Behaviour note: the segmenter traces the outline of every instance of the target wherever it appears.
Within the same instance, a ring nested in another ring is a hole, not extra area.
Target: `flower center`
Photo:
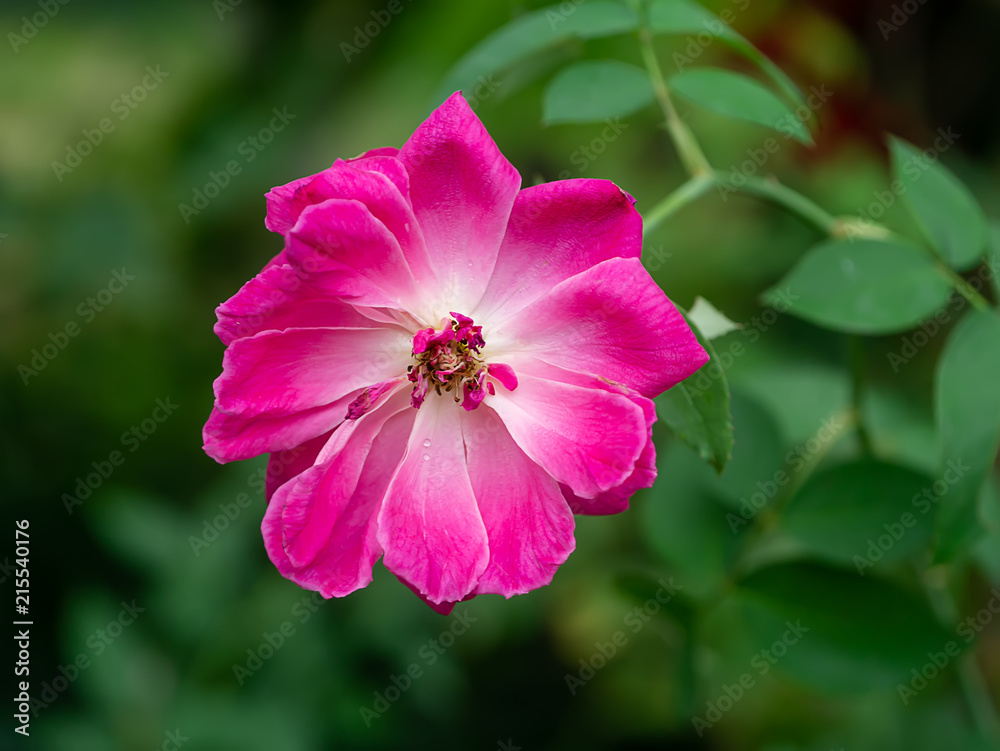
[[[488,367],[481,358],[480,352],[485,343],[480,326],[476,326],[471,318],[452,312],[450,322],[445,322],[441,330],[430,328],[418,331],[413,337],[413,350],[414,364],[408,367],[408,379],[415,384],[411,396],[411,403],[414,408],[420,407],[429,391],[433,390],[438,396],[445,392],[453,393],[455,402],[460,402],[467,411],[476,409],[488,393],[495,393],[492,384],[487,382]]]

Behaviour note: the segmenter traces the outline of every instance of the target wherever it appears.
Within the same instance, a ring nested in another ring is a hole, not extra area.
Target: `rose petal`
[[[334,432],[317,457],[318,463],[294,479],[287,492],[280,494],[285,507],[282,513],[283,547],[290,563],[299,569],[312,562],[326,541],[338,519],[342,516],[344,503],[353,495],[374,441],[390,418],[409,407],[406,395],[394,399],[391,397],[367,415],[354,421],[347,422]]]
[[[565,485],[561,486],[564,495],[574,513],[590,515],[604,515],[620,513],[628,508],[631,496],[638,490],[652,487],[657,475],[655,446],[652,439],[652,428],[657,419],[655,405],[653,401],[624,386],[587,374],[571,371],[529,358],[525,358],[517,364],[522,372],[551,380],[583,387],[598,389],[625,396],[643,410],[646,427],[646,442],[632,472],[620,484],[592,498],[582,498],[576,495]]]
[[[488,535],[490,559],[475,589],[476,594],[495,593],[506,597],[527,592],[550,583],[556,569],[564,562],[575,547],[573,515],[555,480],[528,457],[516,444],[496,413],[489,409],[481,409],[464,417],[462,427],[472,487]]]
[[[331,199],[305,208],[288,236],[286,251],[289,263],[325,293],[357,305],[409,309],[416,308],[417,285],[396,238],[385,225],[377,220],[363,203],[355,200]]]
[[[460,420],[465,413],[447,397],[429,398],[418,411],[406,454],[390,484],[378,518],[378,540],[385,552],[385,566],[435,604],[461,600],[473,590],[489,559],[488,539],[470,482]]]
[[[390,157],[395,157],[399,154],[399,149],[395,147],[380,147],[363,152],[355,157],[345,160],[352,163],[365,163],[371,160],[373,161],[379,158]]]
[[[375,537],[377,513],[394,470],[403,455],[415,414],[406,408],[386,421],[370,446],[352,493],[348,497],[331,492],[317,496],[313,502],[322,508],[324,528],[329,527],[329,534],[309,563],[300,567],[293,565],[284,548],[286,503],[297,501],[294,492],[302,475],[283,486],[276,492],[268,507],[262,526],[265,543],[268,553],[282,575],[305,588],[318,591],[325,597],[341,597],[368,585],[372,579],[372,567],[382,551]],[[331,474],[336,474],[336,462],[330,464]]]
[[[586,388],[537,377],[519,371],[519,387],[513,392],[499,391],[487,403],[497,412],[519,447],[554,478],[582,497],[591,498],[620,484],[631,474],[646,442],[646,423],[642,409],[625,396],[598,389]]]
[[[400,151],[399,158],[406,167],[410,178],[410,195],[415,215],[420,224],[438,281],[435,290],[425,290],[424,295],[433,295],[434,312],[439,318],[452,309],[467,314],[479,300],[489,280],[521,180],[519,174],[503,155],[460,93],[456,93],[438,108],[414,133]]]
[[[285,235],[294,225],[305,205],[295,199],[297,191],[328,171],[325,171],[294,180],[284,185],[275,187],[266,194],[267,212],[264,225],[271,231]],[[364,169],[373,167],[379,171],[385,172],[384,160],[397,157],[398,150],[392,147],[384,147],[365,152],[357,157],[342,162]]]
[[[265,478],[265,496],[268,501],[272,498],[277,489],[293,478],[297,476],[314,465],[320,452],[329,440],[334,431],[332,430],[291,449],[271,453],[268,462]]]
[[[269,417],[232,415],[214,408],[203,430],[204,446],[206,453],[220,463],[224,463],[251,458],[262,454],[294,449],[307,441],[332,430],[344,420],[350,403],[362,392],[358,389],[331,403],[289,415]]]
[[[333,166],[297,188],[287,212],[297,223],[306,209],[332,199],[353,200],[360,201],[376,220],[385,226],[398,242],[404,258],[414,277],[429,285],[433,282],[434,278],[424,240],[409,200],[409,177],[402,162],[395,158],[382,156],[351,163],[338,160]]]
[[[279,332],[267,331],[234,341],[225,353],[223,374],[215,381],[216,406],[219,410],[242,417],[266,416],[273,417],[293,414],[331,403],[358,389],[402,375],[410,359],[408,335],[400,329],[302,328]]]
[[[595,374],[629,387],[648,397],[656,396],[692,374],[708,360],[708,356],[681,315],[644,269],[638,259],[613,259],[597,265],[563,282],[516,314],[502,326],[507,348],[573,370]]]
[[[217,308],[218,321],[214,330],[226,346],[237,339],[252,336],[262,331],[304,327],[363,327],[371,325],[371,320],[349,304],[323,294],[308,283],[288,264],[275,264],[268,267],[244,285],[238,293]]]
[[[609,180],[571,179],[524,188],[517,196],[489,285],[473,316],[488,323],[494,316],[507,317],[547,292],[555,285],[599,263],[615,257],[638,258],[641,252],[642,220],[629,197]]]

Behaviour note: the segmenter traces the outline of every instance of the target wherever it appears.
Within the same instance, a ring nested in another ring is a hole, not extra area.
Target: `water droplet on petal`
[[[426,439],[422,442],[425,448],[429,448],[431,446],[431,442],[430,439]]]
[[[425,461],[429,461],[430,459],[430,458],[429,454],[424,454],[423,456],[423,460]]]

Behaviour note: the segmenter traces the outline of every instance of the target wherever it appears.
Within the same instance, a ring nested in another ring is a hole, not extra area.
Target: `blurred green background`
[[[436,103],[430,99],[449,68],[475,43],[511,19],[546,3],[401,0],[401,12],[359,47],[358,30],[389,6],[380,0],[69,2],[64,5],[5,0],[0,10],[0,329],[0,448],[9,539],[0,553],[5,597],[13,598],[14,518],[31,520],[32,690],[51,688],[25,742],[5,720],[0,747],[87,751],[169,748],[202,749],[793,749],[972,749],[972,723],[951,671],[905,707],[873,654],[849,667],[856,679],[822,687],[841,668],[815,644],[812,681],[770,670],[701,738],[692,724],[748,664],[730,649],[746,624],[725,605],[727,566],[738,538],[725,525],[726,501],[767,480],[849,399],[848,355],[840,338],[783,315],[731,366],[738,446],[723,481],[707,476],[696,456],[660,435],[661,479],[620,517],[578,519],[578,549],[548,588],[509,601],[485,596],[457,608],[468,622],[436,616],[379,565],[373,586],[344,600],[325,602],[279,577],[260,543],[262,460],[220,467],[200,450],[223,349],[212,332],[215,310],[282,247],[263,227],[265,191],[375,146],[400,145]],[[735,25],[804,87],[825,85],[833,94],[820,111],[816,149],[787,145],[766,166],[835,214],[854,214],[888,184],[885,130],[927,147],[942,126],[962,136],[945,160],[990,211],[999,196],[1000,4],[985,1],[927,2],[891,32],[878,24],[893,15],[893,2],[740,0]],[[627,127],[592,160],[581,156],[604,126],[541,126],[541,91],[554,69],[578,57],[639,60],[633,36],[562,45],[497,79],[475,110],[528,184],[571,176],[610,177],[648,209],[684,178],[652,108],[623,120]],[[817,238],[814,231],[766,204],[710,194],[647,237],[644,260],[668,295],[685,307],[702,294],[736,321],[749,322],[762,311],[758,299]],[[887,361],[900,336],[866,343],[873,387],[867,409],[882,454],[921,473],[936,471],[930,381],[943,336],[933,340],[897,375]],[[739,164],[762,140],[762,130],[692,110],[683,112],[715,165]],[[984,539],[960,582],[962,614],[979,610],[1000,580],[1000,536]],[[990,622],[975,649],[990,694],[1000,687],[1000,630]],[[620,632],[628,641],[573,694],[566,681]],[[670,576],[682,592],[647,622],[633,613]],[[889,646],[908,625],[882,612],[868,612],[863,627]],[[855,448],[847,431],[815,456],[832,463]],[[271,125],[275,109],[293,116],[267,143],[247,140]],[[700,60],[743,67],[716,44]],[[205,186],[233,160],[239,168],[218,191]],[[658,41],[664,67],[685,41]],[[904,230],[910,221],[897,205],[882,220]],[[77,484],[103,469],[106,474],[87,495]],[[32,34],[22,18],[40,13],[46,22]],[[196,190],[214,196],[194,214],[178,205],[198,206]],[[858,601],[831,579],[831,597]],[[104,121],[93,148],[78,145]]]

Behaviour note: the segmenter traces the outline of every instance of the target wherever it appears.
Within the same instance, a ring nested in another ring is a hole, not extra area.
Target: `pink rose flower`
[[[283,576],[326,597],[341,597],[369,584],[377,559],[440,613],[476,594],[518,595],[547,584],[575,547],[573,514],[612,514],[625,510],[634,491],[651,486],[657,474],[651,429],[656,417],[652,398],[692,374],[708,360],[685,321],[640,263],[641,221],[631,197],[607,180],[575,179],[527,187],[458,92],[424,121],[401,149],[378,149],[270,191],[265,225],[284,237],[284,250],[218,310],[215,330],[227,348],[215,387],[215,406],[204,430],[205,452],[222,463],[270,453],[266,512],[262,527],[266,550]]]

